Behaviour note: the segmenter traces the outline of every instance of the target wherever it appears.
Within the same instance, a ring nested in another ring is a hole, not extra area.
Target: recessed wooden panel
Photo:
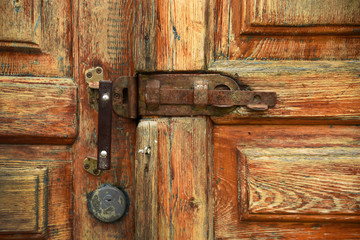
[[[63,79],[19,77],[0,77],[0,107],[1,111],[0,116],[0,142],[5,143],[25,143],[29,142],[34,143],[59,143],[68,144],[72,142],[76,136],[77,126],[77,121],[76,117],[77,109],[77,94],[76,86],[71,79]]]
[[[254,1],[248,1],[246,6],[251,11],[245,11],[250,13],[251,24],[255,26],[269,26],[267,25],[276,26],[302,26],[325,25],[360,25],[360,1],[354,0],[324,0],[320,1],[316,0],[256,0]]]
[[[359,202],[359,193],[360,189],[359,176],[360,126],[330,125],[214,125],[214,163],[215,237],[221,239],[360,239]],[[244,193],[248,193],[248,205],[246,206]],[[242,209],[248,210],[247,214]]]
[[[0,233],[12,232],[21,233],[25,232],[40,233],[45,230],[46,222],[47,183],[47,168],[40,169],[8,168],[0,168],[0,180],[1,184],[0,191]]]
[[[47,145],[14,145],[0,144],[0,175],[4,177],[1,178],[0,185],[1,199],[5,201],[0,203],[0,209],[4,206],[12,206],[12,211],[17,213],[15,215],[10,212],[6,212],[5,218],[9,224],[13,224],[9,230],[14,230],[20,223],[28,226],[20,231],[29,230],[35,220],[33,219],[38,219],[38,230],[42,227],[46,229],[41,232],[26,232],[14,234],[5,230],[1,232],[0,239],[62,239],[67,240],[72,238],[72,153],[71,146]],[[44,205],[41,201],[43,200],[42,194],[45,194],[47,203]],[[24,198],[15,203],[11,201],[11,195],[15,199]],[[5,182],[7,191],[5,195],[2,193]],[[36,213],[35,217],[30,217],[33,212]],[[42,226],[41,218],[46,224]],[[32,182],[28,179],[34,179],[36,182]],[[47,185],[47,191],[42,190]],[[1,215],[0,221],[3,225],[2,219]],[[28,205],[21,205],[24,203]]]
[[[298,34],[302,33],[319,34],[356,34],[356,30],[360,28],[360,2],[355,0],[325,0],[321,1],[313,0],[297,0],[293,1],[283,0],[274,0],[252,1],[246,0],[242,1],[243,12],[242,23],[242,33],[263,34]]]
[[[328,0],[324,1],[308,0],[296,0],[292,1],[278,0],[225,0],[216,2],[215,13],[215,30],[214,55],[216,60],[224,59],[229,60],[247,59],[254,60],[335,60],[358,59],[360,55],[360,3],[356,0]]]
[[[272,221],[276,220],[285,221],[338,221],[342,222],[349,221],[360,221],[360,148],[334,147],[323,148],[237,148],[238,156],[240,203],[241,220],[253,220]]]
[[[62,77],[66,76],[71,77],[72,69],[71,59],[72,53],[72,22],[70,0],[62,1],[22,0],[5,0],[0,2],[0,75],[42,76],[47,77],[51,76]]]
[[[42,23],[41,16],[41,0],[7,0],[0,2],[0,10],[3,17],[2,21],[0,23],[0,49],[4,47],[8,47],[10,46],[15,48],[20,47],[28,47],[35,48],[39,47],[39,42],[41,38],[41,27]]]

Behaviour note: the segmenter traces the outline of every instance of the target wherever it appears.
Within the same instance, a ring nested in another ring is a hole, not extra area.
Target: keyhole
[[[128,88],[123,88],[123,93],[122,91],[123,96],[123,100],[122,98],[123,104],[127,104],[128,102]]]
[[[109,203],[110,202],[111,202],[113,198],[111,195],[107,195],[104,197],[104,201]]]

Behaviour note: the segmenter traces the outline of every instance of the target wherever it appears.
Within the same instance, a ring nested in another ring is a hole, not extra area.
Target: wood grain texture
[[[360,189],[359,166],[360,148],[338,147],[298,148],[248,148],[237,148],[238,158],[238,176],[239,184],[241,221],[253,220],[272,221],[274,214],[280,221],[317,221],[360,222],[360,196]]]
[[[1,143],[35,143],[58,144],[69,144],[73,142],[77,133],[77,89],[75,84],[71,79],[59,78],[12,77],[0,77],[0,140]]]
[[[0,239],[72,239],[72,203],[71,148],[67,146],[23,145],[6,145],[2,144],[0,147],[0,158],[1,192],[8,191],[8,194],[2,195],[2,200],[7,201],[8,206],[1,204],[1,209],[9,211],[13,209],[13,213],[6,216],[2,216],[1,220],[14,224],[11,228],[12,232],[22,230],[25,232],[21,233],[13,234],[3,231],[0,235]],[[30,226],[31,222],[35,224],[36,230],[30,230],[21,226]],[[35,214],[35,218],[29,218],[31,214]],[[6,226],[4,222],[2,222],[2,227]]]
[[[358,1],[347,0],[343,1],[338,0],[316,1],[311,0],[299,1],[265,0],[261,1],[239,0],[226,0],[222,1],[216,1],[215,14],[216,27],[215,31],[214,52],[215,60],[253,59],[258,60],[331,60],[359,59],[360,54],[359,49],[360,42],[359,33],[359,18]]]
[[[32,0],[26,1],[20,0],[18,1],[2,1],[0,8],[2,13],[1,17],[0,54],[0,75],[44,76],[45,77],[71,77],[72,71],[71,57],[72,55],[72,33],[71,28],[72,24],[70,0],[62,1],[48,1]]]
[[[134,185],[133,181],[134,167],[135,132],[135,122],[128,119],[122,119],[113,113],[112,126],[112,165],[111,170],[105,172],[99,177],[91,175],[83,170],[83,161],[88,156],[96,157],[97,149],[97,138],[98,134],[97,125],[98,114],[89,101],[89,93],[84,75],[86,70],[100,65],[104,70],[104,78],[111,81],[121,76],[134,76],[134,69],[132,58],[132,46],[134,19],[134,1],[119,1],[115,0],[105,1],[92,0],[88,1],[81,1],[77,0],[72,2],[74,24],[73,28],[74,36],[74,78],[79,88],[79,135],[73,148],[74,210],[73,239],[134,239]],[[129,197],[130,201],[129,211],[120,222],[109,224],[100,222],[91,216],[87,207],[87,195],[105,183],[107,183],[124,188]]]
[[[0,174],[0,180],[1,184],[0,191],[0,232],[14,232],[19,233],[28,232],[42,234],[46,225],[45,218],[47,206],[46,207],[47,199],[47,168],[39,169],[35,169],[17,168],[13,169],[9,168],[2,168]]]
[[[331,35],[358,35],[356,29],[360,27],[360,5],[358,1],[348,0],[328,0],[322,1],[306,0],[286,1],[278,0],[250,1],[242,1],[241,34],[252,34],[257,35],[266,34],[289,35],[320,35],[324,34]]]
[[[237,149],[254,149],[259,150],[259,156],[268,149],[277,149],[286,155],[287,153],[284,149],[293,149],[287,154],[291,157],[291,151],[295,152],[301,149],[312,152],[314,157],[318,154],[317,160],[309,161],[303,160],[301,165],[289,175],[281,171],[297,164],[297,162],[288,161],[286,164],[276,165],[278,161],[292,160],[283,156],[278,160],[274,160],[260,167],[262,158],[257,158],[248,165],[249,172],[259,177],[268,179],[263,182],[251,180],[250,184],[259,184],[256,190],[270,191],[281,188],[289,197],[285,199],[290,202],[293,196],[291,190],[298,191],[298,198],[306,199],[306,195],[299,194],[302,188],[297,179],[309,172],[308,184],[314,176],[314,182],[307,187],[307,194],[321,194],[316,198],[310,198],[306,212],[319,212],[322,206],[328,204],[330,211],[334,210],[341,205],[332,206],[326,196],[331,196],[342,199],[343,203],[348,199],[356,199],[354,203],[358,205],[358,197],[356,193],[359,189],[357,169],[358,167],[356,154],[351,156],[354,161],[341,159],[351,153],[348,149],[358,151],[360,130],[359,126],[320,125],[240,125],[235,126],[214,125],[214,164],[215,234],[218,239],[345,239],[357,239],[360,235],[360,227],[358,223],[346,223],[340,222],[334,223],[322,221],[313,216],[298,222],[295,217],[284,222],[277,214],[268,214],[266,219],[241,220],[241,212],[240,208],[241,196],[238,190]],[[261,198],[261,201],[270,201],[263,206],[269,211],[275,211],[280,210],[276,204],[271,205],[271,199]],[[334,164],[325,161],[343,150],[345,154],[334,158]],[[357,207],[353,208],[343,205],[343,211],[358,211]],[[341,172],[338,177],[329,175],[335,169]],[[277,180],[280,184],[270,185],[269,179]],[[330,151],[327,156],[321,157],[321,151]],[[338,189],[339,195],[330,193],[334,188]],[[317,204],[316,199],[325,198],[323,202]],[[279,200],[282,196],[278,191],[275,198]],[[250,155],[256,155],[256,151],[251,151]],[[333,184],[329,183],[330,179],[333,179]],[[255,193],[254,187],[250,190]],[[262,188],[260,184],[264,186],[269,188]],[[345,192],[347,196],[340,195]],[[306,155],[311,159],[311,154]],[[254,212],[256,207],[253,203]],[[270,172],[265,171],[271,168]],[[349,187],[349,191],[344,189]]]
[[[141,121],[137,130],[136,167],[135,177],[136,181],[136,226],[135,239],[213,239],[213,206],[211,181],[212,177],[212,165],[210,143],[208,137],[211,133],[209,122],[204,118],[172,118],[168,119],[148,120]],[[150,146],[151,151],[150,155],[146,153]]]
[[[277,94],[277,105],[265,112],[257,112],[249,110],[245,108],[238,108],[226,117],[213,117],[212,119],[217,123],[245,123],[243,122],[281,124],[283,123],[288,124],[292,121],[295,123],[304,122],[313,123],[325,123],[325,121],[331,121],[343,124],[346,122],[351,123],[359,123],[360,109],[360,65],[359,61],[320,61],[316,62],[304,61],[217,61],[211,66],[210,70],[224,73],[237,78],[240,83],[246,85],[251,89],[255,91],[275,91]]]
[[[137,71],[149,71],[198,70],[206,70],[209,61],[212,59],[213,40],[212,35],[214,27],[213,21],[214,17],[213,8],[214,10],[213,1],[201,0],[193,0],[189,1],[181,0],[168,0],[164,1],[156,0],[152,0],[142,1],[138,0],[135,8],[136,16],[135,34],[134,59]]]
[[[333,25],[351,25],[356,26],[360,25],[360,2],[351,0],[325,0],[320,2],[315,0],[298,0],[294,1],[278,0],[267,0],[263,1],[249,1],[245,2],[248,8],[247,12],[251,15],[251,25],[258,25],[293,26]]]
[[[33,0],[29,1],[19,2],[13,1],[2,1],[0,4],[0,8],[3,15],[7,17],[6,21],[1,21],[0,30],[0,47],[9,42],[16,43],[22,43],[26,46],[36,48],[38,48],[40,43],[41,38],[41,23],[40,19],[41,5],[41,1],[37,0]]]

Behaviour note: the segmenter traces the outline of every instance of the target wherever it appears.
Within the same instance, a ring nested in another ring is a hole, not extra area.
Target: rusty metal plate
[[[206,105],[205,96],[204,92],[219,89],[227,89],[231,91],[240,90],[239,86],[232,78],[216,74],[141,74],[138,76],[139,86],[139,115],[148,116],[152,115],[167,116],[181,116],[204,115],[222,115],[231,112],[235,107],[231,105],[224,105],[220,107],[213,105]],[[201,83],[199,88],[194,90],[194,83]],[[159,91],[157,85],[161,85]],[[150,91],[151,88],[156,91]],[[194,99],[194,91],[196,95]],[[205,81],[208,84],[205,86]]]
[[[113,108],[114,112],[120,116],[133,119],[137,118],[137,97],[138,93],[137,84],[137,78],[135,77],[122,76],[115,80],[113,84]]]

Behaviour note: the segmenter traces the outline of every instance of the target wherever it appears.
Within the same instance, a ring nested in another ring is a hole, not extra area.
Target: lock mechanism
[[[128,208],[129,201],[127,196],[124,191],[116,187],[109,184],[104,184],[94,191],[88,195],[88,209],[92,216],[103,222],[109,223],[117,221],[121,219],[125,214]]]
[[[277,99],[276,92],[267,92],[251,91],[247,90],[233,78],[219,74],[182,73],[170,74],[140,74],[136,77],[120,77],[112,81],[104,80],[104,70],[100,67],[96,67],[85,71],[85,77],[90,89],[99,89],[98,100],[99,111],[98,118],[98,147],[97,166],[98,170],[105,170],[110,169],[111,149],[111,128],[112,110],[121,117],[136,119],[139,116],[220,116],[229,113],[239,106],[243,106],[252,111],[265,111],[275,106]]]

